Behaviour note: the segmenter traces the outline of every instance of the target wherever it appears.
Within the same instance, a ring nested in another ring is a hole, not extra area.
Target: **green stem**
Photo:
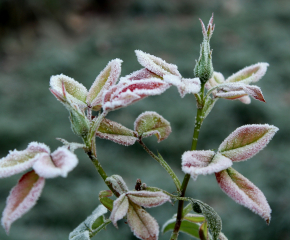
[[[148,154],[160,164],[167,172],[171,177],[172,179],[173,180],[178,192],[180,192],[181,188],[181,184],[178,178],[174,172],[168,164],[161,156],[162,155],[157,156],[151,151],[148,148],[143,142],[140,138],[139,142],[140,144]]]
[[[197,143],[200,130],[203,120],[202,111],[203,111],[204,95],[204,83],[201,87],[200,96],[200,100],[201,100],[197,105],[197,115],[196,115],[194,131],[193,136],[191,150],[196,150]],[[176,240],[178,237],[179,230],[181,226],[183,211],[184,200],[179,200],[176,221],[173,233],[172,234],[170,240]],[[190,178],[190,174],[185,174],[181,187],[181,193],[180,197],[183,198],[185,195],[186,189]]]

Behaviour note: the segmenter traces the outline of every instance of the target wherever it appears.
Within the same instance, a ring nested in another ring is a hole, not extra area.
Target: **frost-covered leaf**
[[[147,208],[159,206],[168,201],[170,202],[170,197],[162,192],[158,192],[140,191],[130,191],[126,193],[129,200],[140,206],[146,207]]]
[[[215,154],[215,152],[209,150],[205,151],[204,150],[196,151],[198,150],[194,151],[189,151],[185,152],[182,156],[182,169],[185,173],[190,174],[193,179],[196,180],[199,174],[200,175],[204,175],[211,174],[215,172],[218,172],[227,168],[231,166],[232,165],[232,161],[228,158],[220,154]]]
[[[35,142],[31,142],[25,150],[21,151],[13,150],[15,151],[10,151],[8,155],[7,156],[0,159],[0,178],[8,177],[17,174],[26,170],[32,167],[34,163],[38,160],[38,156],[40,152],[41,153],[50,154],[50,150],[49,147],[44,144]]]
[[[113,200],[109,198],[109,197],[113,195],[112,191],[110,190],[106,190],[99,192],[99,200],[108,210],[112,212],[113,206]]]
[[[189,235],[195,237],[199,239],[199,224],[187,221],[182,221],[180,229],[180,231]],[[168,231],[173,231],[175,226],[176,218],[173,218],[164,223],[163,227],[162,228],[161,232],[164,233]]]
[[[103,102],[103,107],[102,105],[104,111],[110,111],[115,110],[122,107],[125,107],[131,104],[148,96],[157,95],[162,93],[170,87],[170,84],[156,78],[152,78],[150,79],[143,80],[125,81],[119,82],[117,85],[113,86],[107,91],[104,93]]]
[[[111,185],[114,190],[118,193],[121,194],[125,193],[129,191],[127,186],[122,177],[118,175],[113,175],[111,176],[107,178],[106,178],[105,182]]]
[[[41,194],[43,187],[44,187],[45,179],[38,176],[34,171],[30,171],[22,176],[18,183],[11,191],[7,199],[5,209],[4,209],[1,222],[7,234],[8,234],[12,223],[18,219],[32,208],[36,203],[38,199]]]
[[[235,201],[240,204],[248,208],[255,213],[259,215],[269,224],[271,211],[270,207],[264,195],[259,188],[258,189],[255,185],[242,175],[232,168],[227,169],[222,171],[216,174],[216,178],[219,185],[224,192]]]
[[[226,82],[238,82],[243,81],[256,82],[260,80],[263,77],[267,70],[267,67],[270,65],[267,63],[259,63],[246,67],[243,69],[232,75],[228,78],[227,77]]]
[[[116,228],[118,228],[117,223],[117,221],[123,218],[127,213],[129,206],[129,201],[125,193],[123,193],[115,200],[113,205],[113,209],[110,216],[110,219]]]
[[[168,63],[160,58],[149,54],[144,52],[140,50],[135,50],[136,55],[139,63],[144,67],[150,71],[156,74],[161,77],[162,77],[165,75],[171,74],[174,75],[181,77],[176,65]]]
[[[220,231],[219,238],[217,239],[222,240],[228,240],[228,238],[221,232]]]
[[[191,93],[191,94],[195,94],[199,92],[201,87],[199,78],[187,79],[189,78],[183,78],[173,75],[164,75],[164,81],[171,84],[176,86],[177,87],[181,97],[183,98],[185,95]]]
[[[230,158],[234,162],[243,161],[248,159],[252,157],[265,147],[269,142],[278,130],[278,128],[272,125],[264,124],[254,124],[252,125],[245,125],[238,128],[233,132],[223,141],[219,147],[218,151],[224,156]]]
[[[137,131],[138,135],[143,138],[148,137],[152,135],[154,135],[158,138],[158,142],[159,142],[167,138],[171,132],[171,130],[170,123],[160,115],[158,113],[150,111],[146,111],[138,116],[134,123],[134,130]]]
[[[45,178],[54,178],[59,176],[66,177],[67,177],[68,172],[75,168],[78,163],[78,160],[75,154],[70,151],[66,148],[64,147],[60,147],[56,150],[50,155],[46,153],[42,153],[37,156],[38,160],[34,163],[33,168],[38,175]]]
[[[206,204],[198,200],[192,199],[192,202],[193,210],[197,212],[197,213],[201,213],[204,215],[208,225],[209,230],[211,231],[213,238],[213,240],[217,240],[222,228],[222,221],[218,214],[217,214],[213,208]]]
[[[189,213],[187,214],[183,217],[184,220],[189,221],[195,223],[200,223],[205,221],[205,217],[202,215]]]
[[[120,81],[137,80],[142,80],[152,78],[159,78],[163,79],[161,77],[152,72],[145,68],[135,71],[132,73],[124,77],[120,78]]]
[[[70,234],[69,236],[69,240],[90,240],[89,231],[87,230],[83,232],[81,232],[78,234],[72,237],[71,236]]]
[[[88,93],[86,101],[89,106],[93,107],[94,108],[92,109],[97,111],[101,109],[102,99],[102,97],[103,93],[116,83],[120,75],[121,71],[121,66],[122,60],[118,59],[114,59],[109,62],[105,68],[97,77],[91,87]]]
[[[69,77],[62,74],[59,75],[51,76],[50,81],[51,92],[60,100],[57,96],[61,97],[62,98],[67,98],[72,102],[82,107],[86,107],[87,106],[86,101],[87,93],[87,89],[80,83]],[[65,88],[66,92],[66,96],[64,96],[63,86]]]
[[[158,224],[154,218],[141,207],[131,202],[130,202],[128,211],[127,216],[127,220],[132,232],[133,232],[136,237],[145,240],[157,240],[158,238],[159,232],[159,228]]]
[[[211,97],[207,97],[205,101],[204,106],[202,110],[202,115],[204,120],[211,111],[213,107],[218,99],[217,98],[213,99]]]
[[[224,83],[225,79],[222,73],[216,72],[214,72],[212,77],[206,82],[205,87],[205,88],[209,90],[210,89],[219,85],[220,84]]]
[[[132,145],[133,145],[138,138],[134,136],[134,131],[131,130],[116,122],[112,121],[108,119],[103,119],[96,133],[96,136],[101,138],[110,140],[116,143],[127,146]]]
[[[199,229],[199,234],[200,240],[207,240],[209,239],[208,232],[207,223],[206,221],[202,223]]]

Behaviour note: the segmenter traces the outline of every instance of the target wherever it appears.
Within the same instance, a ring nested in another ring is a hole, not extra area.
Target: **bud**
[[[86,117],[80,110],[76,105],[76,109],[73,108],[69,109],[70,115],[69,119],[70,119],[72,129],[75,134],[81,137],[86,137],[89,132],[90,127],[90,123],[88,119]]]
[[[194,70],[195,77],[199,78],[202,84],[203,84],[212,77],[213,73],[212,58],[212,52],[210,49],[210,39],[214,30],[213,19],[213,14],[206,29],[204,24],[200,18],[200,20],[202,28],[203,37],[203,41],[201,45],[200,53],[200,57],[196,63]]]

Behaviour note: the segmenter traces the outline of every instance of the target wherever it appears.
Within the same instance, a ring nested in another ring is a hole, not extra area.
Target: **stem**
[[[197,107],[197,115],[196,115],[194,131],[193,136],[191,150],[196,150],[197,143],[200,130],[203,120],[202,112],[203,108],[204,98],[204,84],[202,84],[200,93],[200,97],[202,105],[201,106],[198,102]],[[179,200],[176,221],[173,233],[172,234],[170,239],[172,240],[176,240],[178,236],[179,230],[181,226],[182,220],[184,200]],[[180,197],[183,198],[185,195],[186,189],[190,178],[190,174],[185,174],[181,187],[181,193]]]
[[[148,154],[158,162],[167,172],[171,177],[172,179],[173,180],[178,192],[182,191],[181,190],[181,184],[178,178],[174,172],[168,164],[161,156],[162,155],[157,156],[151,151],[148,148],[143,142],[140,138],[139,142],[140,144]]]

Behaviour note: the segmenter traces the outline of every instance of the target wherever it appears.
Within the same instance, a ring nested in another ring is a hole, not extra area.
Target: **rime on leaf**
[[[265,147],[269,142],[278,130],[278,128],[272,125],[264,124],[254,124],[252,125],[245,125],[238,128],[233,132],[223,141],[219,147],[218,151],[224,156],[230,158],[234,162],[243,161],[248,159],[252,157]]]
[[[240,204],[246,207],[255,213],[259,215],[269,224],[271,211],[270,207],[264,195],[259,188],[258,189],[255,185],[242,175],[232,168],[227,169],[222,171],[216,174],[216,178],[219,185],[224,192],[235,201]]]
[[[159,76],[145,68],[138,70],[124,77],[121,77],[120,80],[121,81],[143,80],[153,78],[158,78],[162,79],[163,78]]]
[[[110,219],[116,228],[118,228],[117,223],[117,221],[121,219],[127,214],[129,206],[129,201],[125,193],[123,193],[115,200],[113,205],[113,209],[110,216]]]
[[[41,194],[43,187],[44,187],[45,179],[38,176],[34,171],[30,171],[22,176],[18,183],[11,191],[7,199],[5,209],[4,209],[1,222],[7,233],[8,234],[12,223],[18,219],[32,208],[36,203],[38,199]]]
[[[146,207],[147,208],[159,206],[168,201],[170,202],[170,197],[162,192],[158,192],[140,191],[130,191],[126,193],[129,200],[140,206]]]
[[[111,176],[107,178],[106,178],[105,182],[110,184],[115,191],[120,194],[120,195],[129,191],[127,186],[122,177],[118,175],[113,175]]]

